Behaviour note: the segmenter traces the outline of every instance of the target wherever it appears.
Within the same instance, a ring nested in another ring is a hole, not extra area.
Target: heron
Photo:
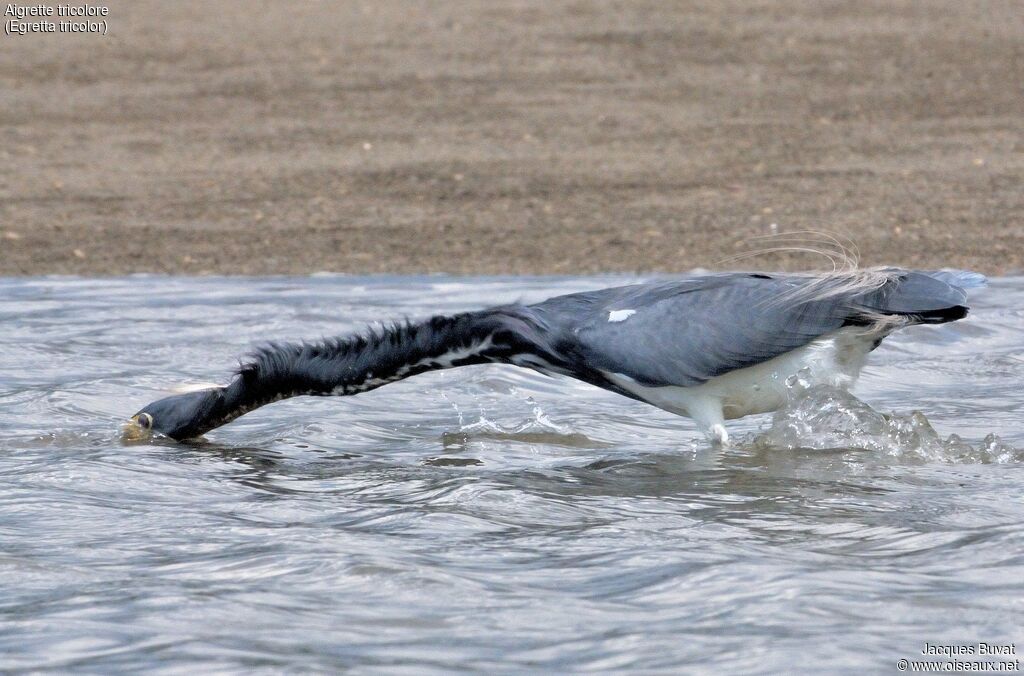
[[[967,316],[967,289],[984,285],[986,279],[978,273],[953,270],[925,271],[894,268],[873,268],[825,273],[734,272],[701,274],[557,296],[534,304],[516,303],[411,322],[403,321],[346,336],[312,342],[267,344],[245,359],[227,385],[178,394],[154,401],[130,418],[125,431],[131,436],[161,434],[178,441],[196,438],[262,406],[296,396],[354,395],[430,371],[479,364],[505,364],[531,369],[550,376],[566,376],[692,419],[714,446],[730,442],[725,421],[779,409],[790,399],[793,379],[799,377],[806,386],[825,385],[846,390],[854,384],[869,355],[891,332],[912,325],[952,322]]]

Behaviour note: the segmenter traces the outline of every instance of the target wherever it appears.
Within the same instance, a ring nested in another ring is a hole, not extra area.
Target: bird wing
[[[804,345],[821,336],[842,327],[850,315],[840,298],[794,303],[776,302],[783,294],[793,291],[799,280],[751,275],[718,275],[686,280],[674,287],[663,285],[631,290],[592,304],[587,316],[579,317],[573,329],[576,357],[589,368],[625,375],[646,386],[694,386],[730,371],[758,364]]]
[[[922,272],[894,269],[881,270],[871,282],[844,275],[806,275],[746,273],[723,273],[581,293],[554,298],[532,307],[538,318],[559,337],[553,351],[570,361],[573,373],[614,372],[648,386],[694,386],[734,370],[753,366],[800,347],[843,326],[871,324],[881,315],[900,315],[912,322],[938,322],[961,318],[966,312],[966,292],[957,283],[980,276],[974,273]]]

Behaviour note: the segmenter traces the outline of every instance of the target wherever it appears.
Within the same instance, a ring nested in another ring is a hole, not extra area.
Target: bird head
[[[124,430],[125,437],[129,439],[145,439],[155,433],[162,434],[177,440],[181,440],[199,436],[214,427],[223,410],[223,388],[212,388],[175,395],[158,400],[148,405],[131,417]]]

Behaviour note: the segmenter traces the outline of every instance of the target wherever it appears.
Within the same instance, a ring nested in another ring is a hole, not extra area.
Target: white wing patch
[[[220,385],[213,383],[188,383],[176,385],[170,388],[169,391],[174,394],[186,394],[201,391],[226,387],[226,385]]]
[[[609,311],[608,316],[609,314],[608,322],[620,322],[624,321],[636,313],[636,310],[630,309],[619,310]]]

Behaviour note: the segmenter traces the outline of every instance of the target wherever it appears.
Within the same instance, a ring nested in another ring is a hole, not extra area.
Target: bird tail
[[[921,273],[939,281],[945,282],[951,286],[963,289],[982,288],[988,285],[988,280],[986,276],[980,273],[967,270],[944,269],[933,271],[922,271]]]
[[[974,272],[954,270],[934,271],[902,271],[889,283],[859,299],[857,304],[865,310],[865,315],[874,317],[877,322],[881,317],[890,322],[900,322],[906,324],[929,323],[943,323],[961,319],[968,314],[967,289],[985,286],[986,280],[984,276]]]

